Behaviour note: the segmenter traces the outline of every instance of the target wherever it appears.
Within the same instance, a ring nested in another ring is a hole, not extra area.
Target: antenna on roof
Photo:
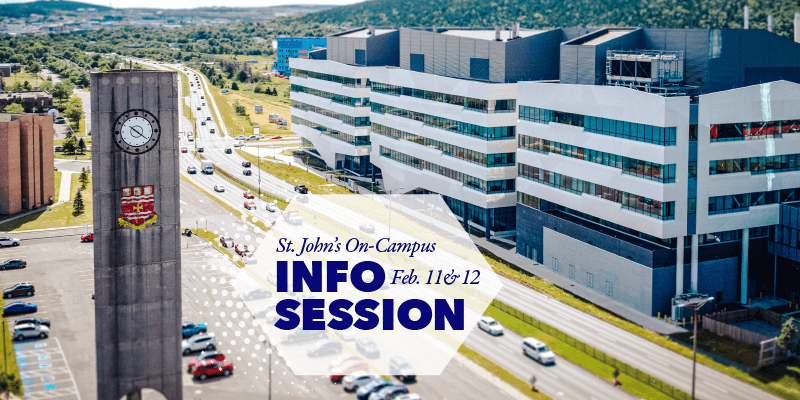
[[[749,29],[749,8],[746,4],[744,7],[744,29]]]
[[[772,32],[773,28],[773,20],[772,15],[768,15],[767,20],[767,28],[768,32]]]

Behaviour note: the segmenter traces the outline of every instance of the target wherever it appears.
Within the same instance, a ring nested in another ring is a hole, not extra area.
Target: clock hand
[[[143,130],[140,126],[136,125],[138,126],[131,126],[130,129],[131,134],[134,136],[142,138],[144,137]]]

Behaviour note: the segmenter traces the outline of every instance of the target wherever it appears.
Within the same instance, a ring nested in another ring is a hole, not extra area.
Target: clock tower
[[[91,74],[92,161],[94,214],[95,328],[97,371],[97,398],[103,400],[140,399],[142,389],[155,389],[170,400],[182,400],[181,341],[181,288],[179,230],[178,119],[178,78],[176,72],[156,71],[118,70]]]

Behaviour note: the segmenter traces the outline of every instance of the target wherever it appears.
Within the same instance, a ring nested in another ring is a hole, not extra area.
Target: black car
[[[380,358],[380,351],[376,343],[372,339],[365,337],[361,337],[356,340],[356,350],[369,358]]]
[[[328,339],[324,339],[317,342],[310,346],[307,351],[307,355],[310,357],[315,357],[323,355],[334,354],[338,353],[342,351],[342,343],[338,341]]]
[[[225,148],[225,151],[224,149],[225,154],[230,154],[232,153],[232,149],[230,148]]]
[[[193,166],[189,166],[187,169],[187,173],[192,174],[196,174],[197,172],[195,167]]]
[[[248,168],[252,167],[251,166],[251,162],[247,161],[243,161],[245,162],[242,162],[242,166]]]
[[[197,152],[204,152],[204,148],[202,147],[198,147],[197,150]]]
[[[33,285],[29,283],[25,282],[23,283],[19,283],[9,288],[3,290],[3,298],[10,298],[20,296],[31,296],[35,294],[35,289]]]
[[[389,361],[389,368],[390,374],[396,377],[403,382],[410,381],[414,381],[416,377],[415,372],[413,368],[404,358],[400,357],[392,357]]]
[[[26,268],[27,262],[21,259],[10,259],[0,264],[0,270],[12,269],[19,268]]]
[[[19,318],[15,320],[15,325],[31,324],[36,325],[43,325],[49,327],[51,326],[50,321],[49,319],[45,319],[33,317],[22,317],[24,318]]]
[[[252,172],[250,169],[247,169],[243,170],[243,175],[248,176],[249,176],[253,173]]]
[[[301,194],[307,194],[308,192],[308,188],[303,185],[296,185],[294,188],[295,191]]]

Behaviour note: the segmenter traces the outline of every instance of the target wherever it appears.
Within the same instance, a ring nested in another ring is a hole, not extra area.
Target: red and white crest
[[[157,215],[154,211],[155,195],[154,186],[149,185],[139,186],[126,187],[121,189],[121,207],[122,213],[119,218],[120,226],[136,229],[140,229],[148,225],[155,224],[157,220]]]

